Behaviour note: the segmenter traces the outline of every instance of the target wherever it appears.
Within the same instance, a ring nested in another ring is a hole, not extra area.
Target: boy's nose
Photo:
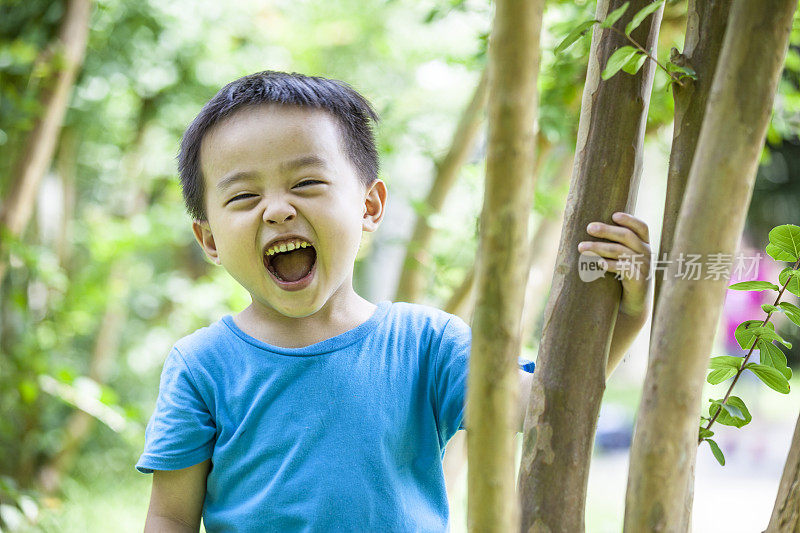
[[[274,204],[270,207],[268,207],[264,210],[263,217],[264,222],[269,223],[282,223],[293,218],[295,215],[295,211],[289,204],[277,205]]]

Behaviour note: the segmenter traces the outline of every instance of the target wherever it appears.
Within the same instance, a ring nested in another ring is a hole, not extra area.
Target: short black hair
[[[200,162],[200,148],[203,139],[211,127],[240,108],[252,105],[274,103],[286,105],[304,106],[326,110],[336,118],[342,134],[344,152],[356,169],[361,183],[367,187],[378,178],[379,164],[372,125],[379,117],[367,99],[346,83],[338,80],[321,77],[267,70],[242,77],[226,85],[206,103],[197,116],[184,132],[181,142],[178,163],[183,195],[187,210],[194,219],[206,220],[204,183]]]

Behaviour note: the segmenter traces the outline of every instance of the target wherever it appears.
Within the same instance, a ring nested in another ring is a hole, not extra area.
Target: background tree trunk
[[[682,53],[673,48],[671,60],[678,65],[691,67],[696,73],[697,80],[685,78],[683,87],[677,84],[672,84],[674,107],[673,137],[669,161],[666,196],[660,243],[657,257],[669,261],[674,239],[674,233],[690,170],[705,113],[706,107],[728,20],[731,0],[689,0],[687,11],[684,49]],[[684,507],[687,511],[687,524],[691,522],[691,512],[694,490],[694,462],[688,480]],[[664,274],[657,270],[654,281],[654,293],[651,323],[655,324],[655,316]],[[653,340],[651,327],[651,346]]]
[[[635,76],[620,73],[606,81],[600,81],[600,74],[611,54],[628,42],[610,29],[596,29],[593,35],[579,124],[576,156],[552,285],[544,319],[544,325],[526,418],[520,481],[523,531],[583,531],[586,488],[595,429],[605,383],[606,363],[619,303],[621,287],[619,281],[608,276],[587,284],[579,279],[577,242],[587,238],[586,225],[592,221],[610,221],[614,211],[632,211],[641,172],[641,152],[654,69],[649,60]],[[631,34],[647,51],[654,52],[662,9],[660,8]],[[600,20],[622,4],[621,0],[599,0],[595,17]],[[635,12],[651,2],[640,0],[632,2],[626,14],[614,25],[622,31]]]
[[[408,243],[394,301],[418,302],[425,290],[426,268],[429,263],[426,259],[433,231],[428,222],[430,216],[441,211],[447,196],[455,183],[461,169],[472,153],[481,125],[487,97],[487,71],[484,70],[471,100],[461,117],[455,131],[451,145],[446,156],[435,164],[436,172],[427,198],[423,207],[424,213],[417,213],[414,229]]]
[[[468,524],[472,531],[513,531],[518,527],[519,519],[515,486],[515,436],[517,432],[519,391],[517,359],[520,351],[520,326],[524,287],[528,273],[527,240],[528,220],[534,193],[534,129],[537,106],[537,81],[539,66],[539,46],[544,0],[498,0],[489,49],[488,146],[485,189],[478,248],[476,274],[477,299],[472,328],[472,338],[465,421],[470,468],[468,474]]]
[[[23,151],[14,166],[13,181],[0,209],[0,223],[14,238],[21,235],[31,216],[40,182],[50,165],[59,133],[78,71],[83,61],[88,37],[91,0],[71,0],[68,4],[58,38],[53,47],[49,48],[37,62],[55,61],[59,68],[54,69],[52,79],[45,80],[40,100],[43,111],[25,142]],[[6,252],[0,249],[0,283],[3,279],[7,268]]]
[[[734,254],[741,234],[774,97],[787,46],[796,0],[740,0],[733,4],[703,123],[675,233],[672,258],[680,254],[701,254],[703,262],[713,253]],[[625,531],[686,531],[689,526],[686,492],[697,449],[700,402],[705,372],[728,281],[724,275],[722,279],[678,280],[678,263],[670,263],[656,311],[648,368],[632,446],[625,512]]]
[[[542,217],[529,244],[530,256],[528,281],[526,286],[522,322],[522,337],[523,343],[529,341],[546,302],[546,294],[549,289],[558,254],[558,241],[564,217],[564,210],[563,206],[548,215]],[[571,167],[574,157],[574,151],[565,147],[560,147],[559,155],[555,157],[557,169],[548,186],[554,189],[560,189],[569,182]],[[537,177],[541,179],[541,173],[537,173]]]
[[[714,74],[722,45],[728,18],[731,0],[689,0],[684,49],[680,54],[674,48],[671,60],[677,64],[693,68],[697,75],[697,80],[684,79],[685,87],[673,83],[674,115],[673,137],[668,170],[666,197],[658,256],[668,258],[673,245],[674,233],[691,165],[703,120]],[[663,278],[657,274],[654,281],[653,322]]]
[[[776,501],[766,533],[793,533],[800,530],[800,416],[795,428],[794,434],[779,486]]]
[[[68,128],[62,131],[59,152],[57,158],[58,174],[61,181],[62,195],[62,212],[60,230],[56,242],[56,250],[60,267],[69,272],[72,253],[72,228],[75,216],[76,196],[77,155],[79,142],[76,131],[72,128]]]
[[[128,317],[128,298],[132,288],[130,283],[131,257],[123,254],[111,261],[107,282],[105,309],[97,330],[88,366],[87,376],[100,385],[107,383],[114,361],[120,352],[119,347]],[[37,476],[40,487],[45,493],[53,493],[59,489],[64,476],[73,465],[82,447],[95,425],[95,418],[83,410],[75,409],[70,413],[65,422],[59,450],[40,467]],[[156,108],[153,99],[143,99],[138,118],[136,132],[129,151],[121,160],[121,169],[130,190],[129,200],[120,216],[129,220],[139,214],[144,213],[152,206],[148,204],[148,180],[143,178],[145,143],[149,123],[153,118]],[[70,166],[67,161],[60,161],[59,170],[65,173],[65,182],[74,172],[74,166]],[[67,159],[75,160],[74,146],[68,146]],[[64,138],[69,142],[73,141],[72,134]]]

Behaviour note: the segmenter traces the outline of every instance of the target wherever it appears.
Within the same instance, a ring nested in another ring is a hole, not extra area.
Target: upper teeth
[[[305,248],[312,245],[308,242],[300,240],[296,240],[286,243],[286,242],[279,244],[274,245],[266,251],[266,255],[274,255],[275,253],[284,252],[290,251],[299,248]]]

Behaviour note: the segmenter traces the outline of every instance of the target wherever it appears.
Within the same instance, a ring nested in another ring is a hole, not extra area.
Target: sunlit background
[[[150,478],[133,470],[144,443],[144,427],[154,407],[161,365],[175,340],[249,304],[248,295],[223,270],[208,263],[194,241],[181,198],[175,161],[180,135],[202,106],[223,85],[243,75],[266,69],[294,71],[346,80],[373,102],[382,119],[377,129],[384,181],[389,189],[388,211],[378,232],[365,235],[355,268],[355,291],[372,302],[394,298],[412,228],[426,210],[426,194],[482,74],[492,9],[486,0],[305,0],[220,2],[216,0],[99,0],[93,6],[87,52],[73,91],[51,165],[38,190],[32,217],[20,238],[6,236],[9,268],[0,289],[0,526],[9,531],[93,531],[141,531],[149,500]],[[544,20],[540,85],[538,186],[530,226],[541,237],[531,272],[524,355],[535,360],[570,174],[589,44],[588,36],[555,57],[552,50],[571,29],[594,16],[595,2],[549,1]],[[766,528],[800,404],[794,378],[790,395],[779,395],[747,374],[737,385],[737,395],[747,400],[754,421],[743,428],[715,427],[728,464],[720,467],[704,444],[698,452],[693,520],[695,532],[753,532]],[[36,60],[58,33],[67,0],[1,0],[0,5],[0,198],[5,198],[39,110],[40,83],[49,67]],[[764,253],[768,231],[778,224],[800,224],[799,55],[800,31],[794,30],[740,251],[764,257],[745,279],[775,280],[781,267]],[[649,322],[608,384],[600,417],[588,493],[587,532],[621,531],[630,438],[647,361]],[[441,211],[428,216],[435,235],[424,261],[426,287],[417,301],[444,309],[469,273],[475,259],[477,222],[482,202],[485,141],[483,127]],[[663,71],[654,77],[638,200],[629,210],[648,223],[654,252],[658,247],[672,129],[672,100]],[[739,321],[764,317],[756,296],[729,291],[712,355],[742,355],[730,333]],[[668,2],[660,34],[659,57],[682,47],[686,1]],[[465,470],[449,465],[453,531],[465,530]],[[774,322],[785,339],[800,344],[797,327],[780,316]],[[708,386],[703,399],[724,395],[723,385]],[[718,512],[741,501],[747,513]],[[797,365],[800,350],[787,350],[790,366]]]

